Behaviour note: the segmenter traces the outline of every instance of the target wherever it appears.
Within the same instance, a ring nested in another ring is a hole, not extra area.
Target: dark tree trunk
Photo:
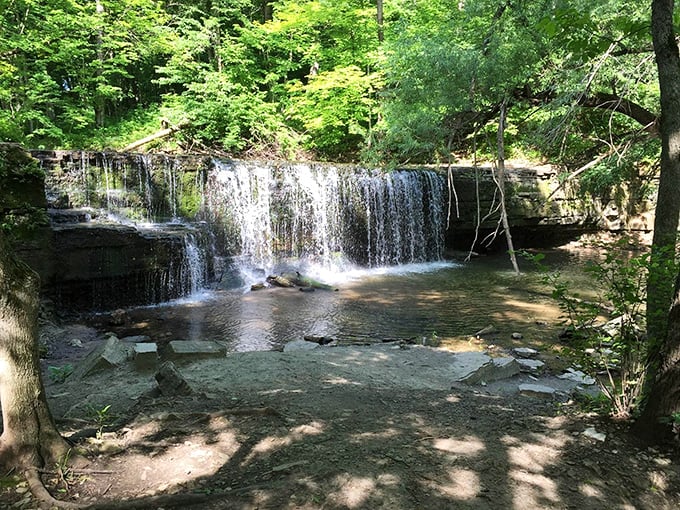
[[[665,343],[658,354],[659,361],[656,370],[657,377],[651,382],[645,405],[642,412],[634,426],[634,430],[637,435],[651,442],[665,442],[671,439],[677,431],[673,430],[671,419],[672,415],[680,412],[680,273],[677,280],[675,297],[668,318],[668,329]]]
[[[646,400],[643,411],[635,426],[636,432],[643,437],[660,439],[668,433],[669,425],[662,423],[680,409],[680,297],[677,291],[673,300],[673,292],[664,274],[656,269],[660,260],[675,257],[680,203],[678,192],[680,188],[680,55],[675,37],[673,22],[674,0],[652,0],[652,33],[658,70],[661,101],[661,115],[660,130],[662,142],[661,169],[655,218],[651,265],[647,291],[647,317],[650,355],[647,376]]]
[[[667,315],[673,295],[666,275],[655,272],[656,262],[665,258],[674,259],[680,208],[678,196],[680,188],[680,57],[674,31],[673,22],[674,0],[652,0],[652,25],[654,46],[659,76],[661,103],[661,116],[660,129],[662,141],[661,167],[655,216],[652,252],[652,266],[648,283],[647,296],[647,321],[651,360],[654,366],[658,361],[658,353],[665,337]]]
[[[383,23],[384,25],[383,6],[383,0],[377,0],[376,7],[376,19],[378,27],[378,38],[379,42],[384,42],[384,30]]]
[[[37,274],[14,257],[2,232],[0,230],[0,395],[3,429],[0,438],[0,463],[8,467],[23,469],[42,466],[56,461],[64,457],[68,451],[68,445],[61,437],[56,428],[47,404],[39,363],[37,337],[37,320],[39,304],[39,279]]]
[[[44,206],[44,183],[34,160],[18,145],[0,143],[0,172],[4,194],[0,193],[0,396],[2,433],[0,437],[0,470],[22,472],[28,481],[32,492],[41,504],[50,507],[57,505],[61,508],[74,507],[71,503],[57,502],[45,489],[38,474],[38,468],[64,461],[70,447],[58,432],[48,407],[39,364],[38,343],[38,317],[40,284],[38,274],[16,258],[4,229],[9,226],[15,234],[21,232],[13,218],[19,216],[22,223],[38,225],[43,217],[39,212]],[[84,460],[77,458],[79,465]]]

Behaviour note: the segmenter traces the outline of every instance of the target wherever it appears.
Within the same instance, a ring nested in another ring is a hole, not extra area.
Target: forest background
[[[649,3],[630,0],[545,0],[537,1],[459,0],[345,0],[194,0],[179,2],[149,0],[2,0],[0,12],[0,139],[33,148],[120,149],[165,127],[178,128],[172,135],[145,146],[144,150],[209,152],[244,158],[313,159],[389,166],[410,163],[448,163],[465,157],[493,157],[500,107],[509,106],[505,138],[507,157],[560,163],[569,172],[591,163],[580,175],[584,187],[595,193],[606,193],[622,180],[649,180],[658,170],[660,147],[657,134],[659,88],[651,36]]]

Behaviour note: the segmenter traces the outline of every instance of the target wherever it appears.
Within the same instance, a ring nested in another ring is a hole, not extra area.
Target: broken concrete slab
[[[519,389],[520,394],[531,397],[551,399],[555,397],[557,393],[556,389],[546,385],[525,383],[519,385],[518,389]]]
[[[307,351],[319,348],[320,344],[315,342],[303,340],[294,340],[287,343],[284,347],[283,352]]]
[[[520,371],[524,373],[529,373],[536,374],[542,372],[545,366],[545,363],[539,360],[529,359],[523,359],[521,358],[516,360],[520,367]]]
[[[507,357],[497,358],[493,358],[483,353],[477,352],[467,352],[463,353],[456,353],[455,357],[455,361],[451,366],[452,371],[457,374],[456,381],[468,384],[476,384],[509,378],[519,373],[520,369],[519,365],[515,359]]]
[[[165,361],[160,367],[154,376],[158,384],[158,387],[161,393],[165,396],[183,396],[190,395],[194,392],[193,389],[181,374],[172,361]]]
[[[226,357],[226,346],[213,341],[193,341],[175,340],[168,343],[168,357],[175,360],[189,361],[193,359],[200,359],[222,357]]]
[[[156,370],[158,359],[158,348],[157,343],[143,342],[141,343],[135,343],[134,348],[134,361],[136,369],[140,371],[151,370]]]
[[[92,351],[77,365],[71,376],[75,379],[81,379],[92,373],[102,370],[113,368],[122,365],[130,358],[132,350],[130,345],[122,343],[117,337],[111,335],[107,340]]]

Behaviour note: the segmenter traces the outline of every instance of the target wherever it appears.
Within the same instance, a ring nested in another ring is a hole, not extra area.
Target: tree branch
[[[609,110],[624,114],[642,125],[644,130],[655,136],[659,135],[658,124],[659,119],[657,115],[638,104],[614,94],[602,92],[599,92],[592,95],[581,96],[577,102],[578,105],[592,108]]]

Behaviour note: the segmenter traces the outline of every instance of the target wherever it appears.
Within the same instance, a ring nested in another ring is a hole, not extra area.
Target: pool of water
[[[190,298],[158,306],[127,310],[128,323],[114,330],[120,335],[147,334],[159,342],[174,340],[216,340],[225,343],[230,351],[276,350],[290,341],[310,336],[330,337],[347,342],[368,340],[421,339],[435,334],[443,345],[458,349],[475,349],[474,333],[492,324],[496,332],[485,336],[485,340],[503,345],[511,344],[510,335],[516,331],[523,334],[522,345],[541,345],[554,342],[561,327],[559,306],[550,297],[550,290],[527,260],[519,260],[524,273],[515,276],[506,255],[478,258],[466,263],[450,262],[411,265],[327,275],[326,280],[337,287],[337,291],[302,292],[296,288],[270,288],[254,291],[245,288],[209,291]],[[582,256],[565,250],[547,252],[546,262],[570,278],[586,297],[593,285],[581,274]]]

